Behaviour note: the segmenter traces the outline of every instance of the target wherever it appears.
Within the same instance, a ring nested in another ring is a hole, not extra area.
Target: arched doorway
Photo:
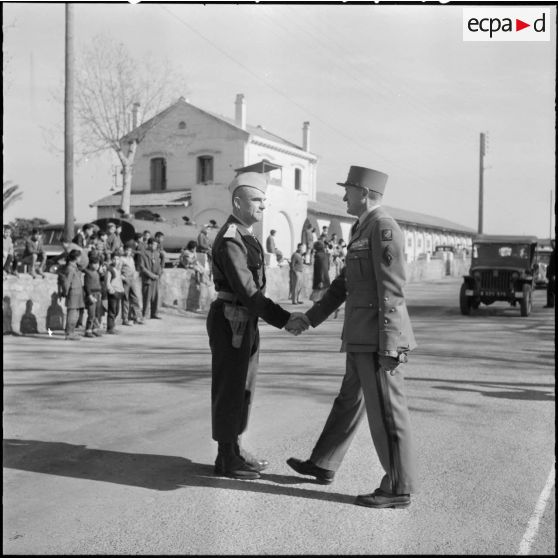
[[[265,224],[265,235],[264,242],[266,240],[270,230],[276,230],[275,239],[276,248],[280,250],[285,258],[289,259],[296,248],[294,242],[292,226],[289,218],[286,213],[281,211],[279,212],[274,212],[269,214]]]

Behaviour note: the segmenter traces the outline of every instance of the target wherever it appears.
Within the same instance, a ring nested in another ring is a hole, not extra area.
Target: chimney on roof
[[[244,130],[246,129],[246,105],[245,100],[243,94],[237,94],[235,104],[235,124]]]
[[[303,150],[308,152],[310,148],[309,140],[310,138],[309,128],[310,124],[307,120],[303,124]]]
[[[132,112],[132,129],[135,129],[138,125],[138,113],[140,105],[140,103],[136,101],[133,105]]]

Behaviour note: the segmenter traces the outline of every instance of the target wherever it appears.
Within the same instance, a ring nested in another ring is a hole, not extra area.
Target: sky
[[[551,6],[551,40],[547,42],[463,42],[463,6],[407,4],[390,5],[296,4],[264,5],[181,4],[161,2],[157,4],[75,3],[75,46],[78,51],[101,32],[117,38],[137,57],[149,55],[169,62],[184,75],[187,88],[183,95],[197,107],[233,118],[236,94],[245,94],[248,124],[257,125],[301,146],[303,121],[310,121],[310,150],[318,156],[318,191],[343,195],[336,183],[345,179],[350,165],[366,166],[390,175],[384,199],[385,205],[441,217],[476,230],[478,225],[479,170],[479,136],[487,132],[488,149],[484,162],[484,232],[495,234],[531,234],[547,238],[554,223],[551,199],[555,200],[555,104],[556,8]],[[63,121],[62,106],[52,100],[63,89],[65,5],[44,3],[3,3],[4,53],[4,178],[20,185],[24,197],[5,212],[5,222],[17,217],[42,217],[56,223],[64,220],[64,163],[62,154],[53,149],[48,139]],[[109,153],[80,162],[75,171],[75,215],[78,222],[96,218],[90,203],[110,193],[116,162]]]

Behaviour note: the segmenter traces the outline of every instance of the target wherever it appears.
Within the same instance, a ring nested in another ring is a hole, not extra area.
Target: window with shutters
[[[161,191],[166,190],[166,162],[165,158],[160,157],[151,159],[150,164],[150,187],[152,191]]]
[[[199,156],[198,159],[198,170],[197,183],[209,183],[213,181],[213,156]]]

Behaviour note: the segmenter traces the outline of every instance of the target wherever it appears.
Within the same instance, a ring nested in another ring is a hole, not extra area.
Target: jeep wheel
[[[526,317],[530,314],[532,306],[532,290],[530,285],[525,284],[522,289],[523,297],[520,302],[520,311],[522,317]]]
[[[471,311],[471,297],[465,294],[467,287],[465,284],[462,284],[460,291],[460,295],[459,300],[461,313],[464,315],[470,315]]]

